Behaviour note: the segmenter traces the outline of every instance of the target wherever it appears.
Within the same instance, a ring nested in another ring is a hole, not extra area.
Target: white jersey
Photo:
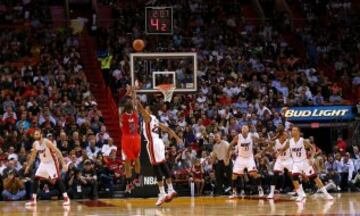
[[[165,162],[166,161],[165,154],[165,146],[162,139],[160,138],[159,133],[159,121],[154,115],[150,115],[151,119],[149,123],[145,123],[147,122],[143,121],[144,136],[148,143],[147,144],[147,149],[150,161],[151,164],[154,165]]]
[[[48,146],[45,144],[50,140],[44,139],[42,139],[42,140],[34,142],[34,147],[38,154],[39,154],[40,162],[43,163],[49,163],[53,162],[55,163],[57,162],[57,158],[55,152],[52,152]]]
[[[279,152],[280,150],[284,148],[284,147],[288,141],[288,139],[286,139],[282,144],[279,139],[276,139],[275,142],[275,147],[274,145],[275,151]],[[290,148],[287,149],[287,150],[280,155],[279,154],[278,159],[283,160],[288,160],[291,156],[290,152]]]
[[[292,139],[291,137],[290,142],[290,148],[292,157],[295,162],[297,162],[302,161],[307,159],[307,153],[304,144],[304,140],[301,136],[300,138],[296,143],[293,137]]]
[[[159,121],[154,115],[150,115],[151,120],[149,121],[151,122],[147,123],[144,120],[143,123],[144,135],[145,139],[149,142],[151,142],[154,140],[158,140],[160,139],[159,132]]]
[[[238,136],[238,147],[237,145],[238,152],[238,156],[243,157],[244,157],[248,158],[253,157],[253,141],[249,133],[245,139],[241,133]]]

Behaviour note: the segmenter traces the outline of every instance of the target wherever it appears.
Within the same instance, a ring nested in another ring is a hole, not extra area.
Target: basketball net
[[[161,84],[157,86],[155,86],[155,89],[159,90],[163,95],[164,97],[164,101],[167,102],[171,102],[174,91],[176,87],[174,86],[176,85],[170,84]]]

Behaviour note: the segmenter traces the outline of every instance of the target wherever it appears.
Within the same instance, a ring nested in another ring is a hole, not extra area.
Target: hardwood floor
[[[23,215],[42,216],[55,216],[59,215],[63,216],[84,215],[93,216],[100,215],[104,215],[108,216],[113,215],[135,215],[158,216],[180,216],[201,215],[212,216],[235,215],[343,215],[360,215],[360,193],[346,193],[342,194],[334,194],[335,199],[331,201],[322,200],[321,195],[309,196],[304,202],[300,203],[291,200],[289,196],[277,196],[275,200],[259,199],[255,197],[245,197],[234,200],[230,200],[225,197],[199,197],[195,198],[181,197],[174,200],[170,203],[166,203],[161,207],[155,207],[156,198],[142,199],[110,199],[94,201],[84,200],[72,200],[71,206],[67,208],[62,207],[62,201],[39,201],[37,207],[29,208],[24,208],[24,202],[0,202],[0,215],[23,216]]]

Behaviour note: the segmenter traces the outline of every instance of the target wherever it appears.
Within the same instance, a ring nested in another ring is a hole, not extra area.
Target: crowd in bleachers
[[[172,168],[176,184],[188,186],[189,181],[205,182],[205,191],[212,191],[216,181],[213,168],[214,161],[210,158],[216,132],[220,132],[228,142],[246,124],[251,126],[251,134],[259,140],[255,152],[263,149],[279,124],[290,125],[276,108],[286,106],[343,104],[342,83],[334,82],[311,61],[297,57],[282,35],[282,31],[288,30],[289,23],[280,21],[283,16],[278,16],[264,25],[256,27],[246,23],[237,9],[211,1],[191,0],[182,2],[172,1],[180,9],[175,16],[175,34],[171,37],[147,37],[141,33],[142,14],[136,13],[138,1],[123,3],[129,7],[117,5],[115,1],[106,1],[114,7],[116,19],[113,29],[107,30],[98,29],[98,49],[105,49],[112,57],[111,69],[104,71],[118,99],[122,96],[130,79],[128,60],[128,54],[132,52],[131,43],[134,38],[143,38],[148,41],[145,51],[186,51],[196,48],[199,60],[199,91],[192,95],[175,95],[171,104],[164,104],[160,98],[149,95],[142,97],[145,103],[157,106],[160,121],[170,126],[184,141],[182,145],[175,145],[164,133],[163,138],[167,146],[167,158]],[[17,31],[5,30],[0,33],[1,54],[0,59],[0,165],[2,200],[23,200],[30,192],[30,176],[23,175],[29,151],[32,145],[32,133],[37,126],[43,129],[44,136],[54,142],[63,154],[69,166],[68,172],[62,175],[71,198],[98,198],[98,190],[112,192],[114,188],[124,186],[122,161],[116,155],[117,148],[106,130],[103,118],[91,93],[80,61],[79,40],[69,29],[52,30],[34,25],[31,29]],[[318,171],[327,182],[333,181],[336,189],[356,189],[360,179],[359,173],[360,157],[357,147],[342,146],[329,155],[321,153],[314,162]],[[359,70],[352,57],[342,56],[349,31],[344,27],[344,34],[336,40],[345,44],[335,47],[341,50],[340,54],[333,54],[331,58],[345,75],[356,85],[360,85]],[[272,173],[273,153],[256,160],[265,186]],[[39,198],[48,199],[59,195],[59,191],[50,184],[42,183]],[[6,21],[20,13],[10,9],[16,7],[15,1],[5,1],[1,6]],[[317,38],[317,34],[298,31],[305,42],[312,37]],[[292,189],[289,183],[282,187],[285,191]],[[22,61],[23,57],[30,57],[32,61]],[[20,18],[26,11],[23,6]],[[351,53],[358,54],[358,47]],[[41,20],[49,15],[43,14]],[[325,40],[330,44],[331,38]],[[323,50],[320,42],[319,50]]]
[[[106,183],[107,191],[117,181],[121,180],[122,172],[121,163],[113,163],[119,158],[114,158],[117,149],[108,133],[104,124],[102,115],[90,91],[80,60],[80,55],[78,50],[79,40],[76,36],[73,36],[70,29],[55,30],[34,28],[29,31],[15,33],[20,35],[27,34],[32,37],[20,40],[22,44],[26,42],[27,50],[36,50],[30,54],[33,58],[37,57],[37,61],[23,62],[11,65],[11,59],[5,59],[0,68],[1,73],[0,86],[1,93],[0,100],[1,109],[0,114],[0,131],[1,159],[0,174],[4,180],[1,185],[3,189],[3,199],[8,200],[24,198],[25,194],[22,189],[26,189],[29,194],[30,177],[23,174],[28,153],[33,145],[32,133],[35,128],[41,128],[45,137],[51,140],[60,150],[66,158],[67,163],[71,164],[68,173],[64,174],[69,194],[75,197],[80,194],[84,195],[88,194],[95,198],[97,197],[97,187],[104,187],[104,184],[97,184],[97,173],[102,181]],[[58,191],[50,184],[44,184],[39,198],[49,198],[57,195]],[[77,190],[79,185],[83,187],[82,192]],[[8,49],[3,45],[4,50]],[[8,34],[13,34],[10,30]]]
[[[298,1],[306,17],[306,21],[304,26],[298,26],[295,31],[299,39],[303,41],[309,57],[313,62],[318,64],[324,62],[330,64],[334,71],[330,76],[342,78],[335,83],[340,86],[348,86],[348,88],[344,88],[344,94],[353,94],[353,98],[359,98],[360,87],[357,81],[359,74],[359,53],[360,45],[358,41],[360,36],[359,31],[359,17],[352,9],[352,2],[347,0],[313,1],[302,1]]]
[[[27,22],[34,26],[39,26],[43,24],[51,23],[51,17],[50,13],[49,6],[50,1],[44,0],[4,0],[0,2],[0,16],[1,24],[7,24],[12,25],[21,24]]]
[[[254,134],[259,137],[260,143],[256,151],[264,145],[280,123],[287,123],[276,108],[286,106],[334,105],[349,103],[343,96],[347,86],[357,79],[358,65],[353,61],[346,61],[348,38],[357,38],[356,31],[349,32],[346,27],[334,22],[337,28],[332,30],[335,35],[339,29],[344,28],[343,36],[335,38],[317,22],[301,30],[296,28],[295,32],[306,48],[307,58],[299,58],[283,36],[290,28],[290,22],[283,22],[289,14],[279,13],[263,25],[253,26],[245,22],[241,13],[231,13],[230,8],[217,2],[195,1],[185,1],[181,3],[177,2],[175,8],[182,8],[175,15],[175,34],[171,37],[146,36],[141,31],[142,14],[136,13],[130,20],[126,13],[132,14],[135,12],[123,8],[137,8],[135,2],[129,2],[124,5],[114,5],[116,20],[112,29],[98,32],[99,49],[108,51],[112,60],[111,69],[104,72],[112,86],[116,95],[121,98],[130,79],[128,54],[132,52],[131,43],[135,38],[144,38],[146,45],[145,52],[181,52],[196,49],[198,56],[199,91],[192,95],[175,94],[171,103],[165,105],[158,96],[146,95],[141,97],[143,102],[155,106],[159,110],[156,114],[162,122],[173,128],[184,141],[184,145],[179,146],[167,140],[166,133],[163,138],[168,144],[168,157],[179,181],[187,184],[188,178],[196,161],[200,159],[209,184],[215,180],[209,155],[214,143],[214,134],[221,131],[225,140],[230,141],[244,124],[250,125]],[[338,74],[342,79],[336,80],[320,67],[318,57],[343,66]],[[273,158],[270,156],[258,161],[264,176],[270,176]],[[351,56],[359,55],[359,48],[352,46]],[[327,161],[327,155],[320,154],[318,161]],[[355,164],[359,163],[358,156],[351,155]],[[335,171],[347,173],[346,166]],[[359,167],[356,165],[352,174],[353,178]],[[315,7],[310,0],[306,8]],[[313,46],[318,50],[315,54],[311,52]],[[333,46],[328,50],[324,50],[324,46]],[[357,22],[356,16],[351,22]],[[357,28],[354,24],[351,28]],[[323,37],[318,37],[320,33]]]

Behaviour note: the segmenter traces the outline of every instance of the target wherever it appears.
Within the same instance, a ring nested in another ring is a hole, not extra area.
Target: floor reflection
[[[251,199],[243,198],[235,200],[230,200],[225,197],[221,197],[179,198],[170,203],[164,204],[163,207],[154,207],[155,199],[117,199],[93,201],[72,201],[71,207],[63,207],[61,201],[39,201],[37,207],[24,207],[24,202],[0,202],[0,215],[10,215],[55,216],[89,215],[94,216],[100,215],[104,216],[117,215],[124,215],[179,216],[201,215],[212,216],[235,215],[333,215],[360,215],[360,194],[352,193],[335,195],[335,200],[329,201],[322,199],[321,195],[315,195],[309,196],[301,202],[296,202],[287,196],[278,196],[275,200],[257,199],[253,197]]]

